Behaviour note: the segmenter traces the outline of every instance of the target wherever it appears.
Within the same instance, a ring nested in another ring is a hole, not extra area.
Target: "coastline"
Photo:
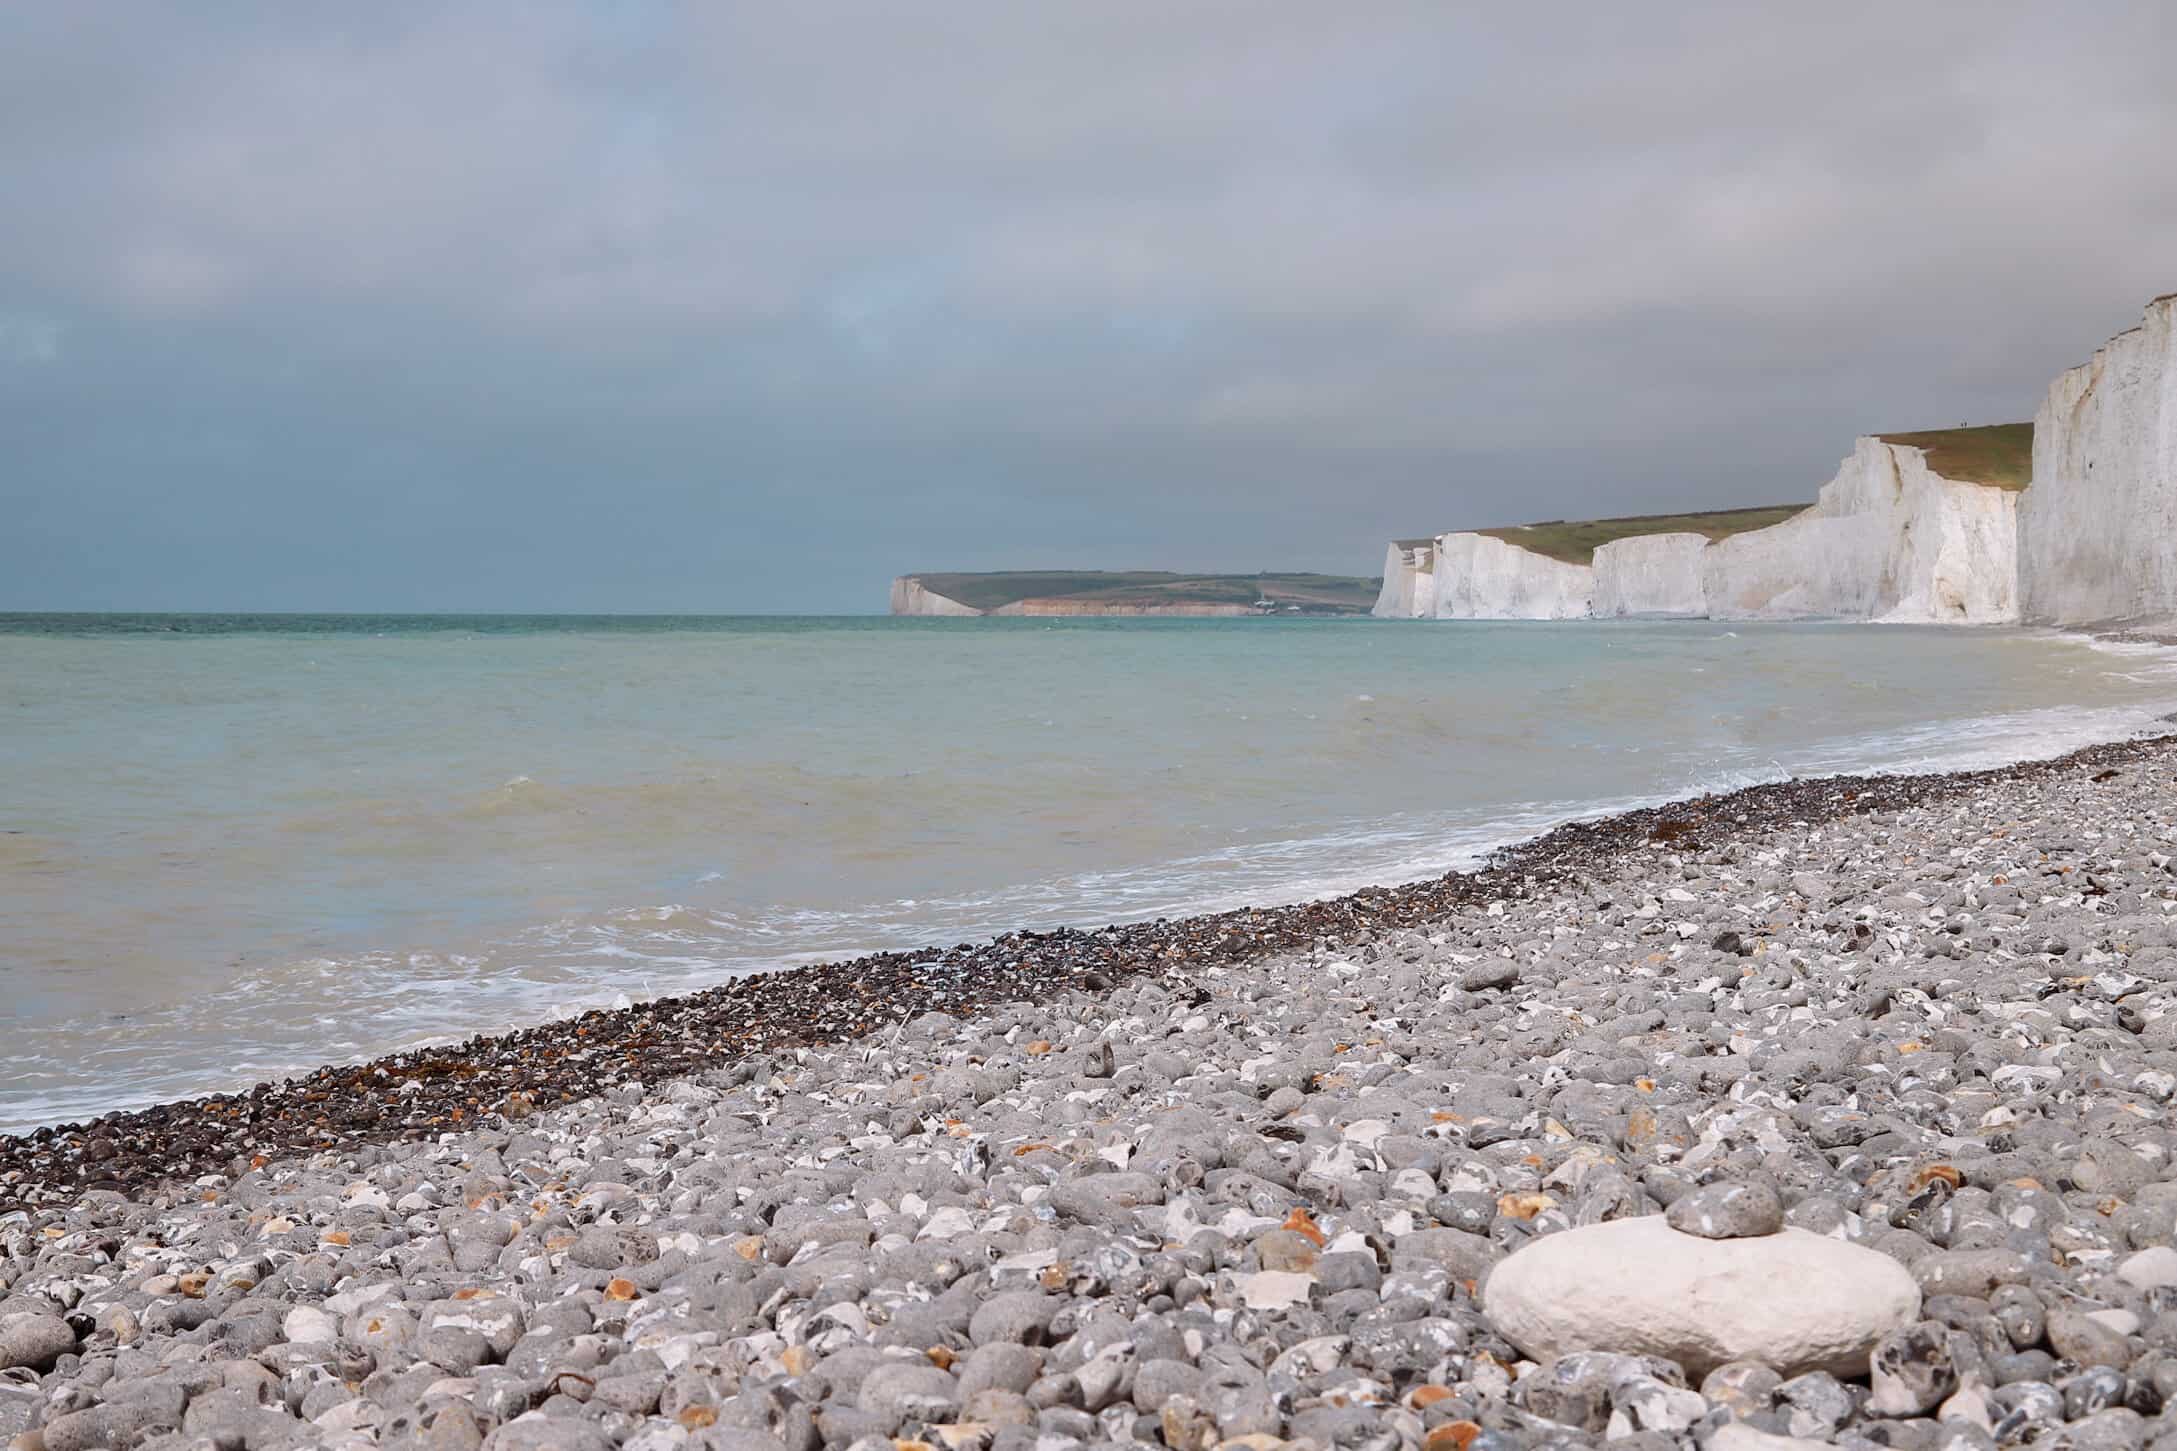
[[[1566,821],[1789,776],[1942,771],[1990,766],[2153,730],[2177,701],[2177,657],[2039,632],[1623,622],[1478,628],[1460,638],[1373,622],[1059,621],[1033,629],[947,630],[879,618],[854,622],[735,622],[627,636],[577,628],[471,636],[350,634],[5,645],[20,698],[0,836],[0,920],[8,925],[15,1015],[0,1023],[0,1135],[193,1098],[661,995],[690,994],[739,974],[1051,930],[1272,905],[1434,876]],[[148,724],[114,702],[177,700],[162,682],[183,664],[232,725],[207,757],[191,759],[192,706],[158,706]],[[616,730],[582,684],[603,671],[647,704],[643,730]],[[323,728],[328,748],[291,759],[283,789],[268,795],[251,762]],[[645,747],[685,731],[698,742],[738,691],[750,698],[730,738],[682,750]],[[141,729],[167,742],[131,772],[99,772]],[[869,685],[875,706],[823,683],[835,675]],[[145,822],[142,832],[91,829],[114,817]],[[382,711],[403,715],[401,732],[370,729]],[[987,673],[995,695],[959,688]]]
[[[0,1219],[0,1434],[18,1451],[108,1447],[457,1447],[467,1451],[1056,1451],[1139,1443],[1180,1451],[1536,1451],[1608,1441],[1629,1451],[1974,1451],[2041,1443],[2137,1451],[2177,1441],[2177,915],[2177,735],[2158,735],[1989,771],[1785,782],[1559,827],[1473,873],[1326,902],[841,965],[316,1076],[279,1089],[109,1118],[178,1151],[136,1158],[131,1195],[88,1188],[113,1160],[44,1175],[29,1209]]]
[[[962,1018],[1006,1004],[1046,1002],[1071,992],[1103,993],[1140,979],[1183,980],[1209,966],[1255,962],[1286,950],[1358,946],[1377,934],[1428,928],[1462,912],[1566,887],[1640,859],[1713,850],[1782,825],[1831,821],[1952,798],[1995,784],[2177,755],[2177,733],[2094,745],[2054,758],[1952,772],[1795,778],[1562,825],[1493,854],[1481,868],[1309,902],[1080,930],[1011,933],[993,940],[781,969],[704,990],[355,1063],[327,1065],[305,1076],[0,1137],[0,1213],[65,1204],[92,1190],[145,1193],[206,1175],[239,1176],[274,1159],[420,1140],[565,1106],[635,1083],[652,1092],[670,1080],[868,1035],[933,1011]]]

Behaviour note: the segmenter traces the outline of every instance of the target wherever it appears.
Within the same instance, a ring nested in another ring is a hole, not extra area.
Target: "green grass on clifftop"
[[[1978,483],[2015,491],[2024,489],[2031,482],[2033,423],[2017,423],[1878,435],[1885,442],[1925,449],[1929,468],[1948,479]]]
[[[1254,575],[1185,574],[1157,571],[1012,571],[984,573],[923,573],[913,576],[931,591],[978,610],[991,610],[1026,599],[1060,599],[1087,604],[1139,606],[1152,605],[1230,604],[1253,606],[1260,598],[1317,613],[1366,613],[1374,604],[1382,580],[1298,572],[1270,572]]]
[[[1635,516],[1579,521],[1554,520],[1527,525],[1473,531],[1561,561],[1579,564],[1591,564],[1595,550],[1604,544],[1630,537],[1677,532],[1700,533],[1712,541],[1780,523],[1808,507],[1804,504],[1787,504],[1720,511]]]

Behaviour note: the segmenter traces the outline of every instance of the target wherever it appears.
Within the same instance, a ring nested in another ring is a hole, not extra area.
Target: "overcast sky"
[[[908,3],[20,4],[0,8],[0,609],[880,610],[894,572],[1054,565],[1377,572],[1387,537],[1540,518],[1808,499],[1859,432],[2029,418],[2048,380],[2177,285],[2177,8],[2163,3],[1489,6],[1085,0]]]

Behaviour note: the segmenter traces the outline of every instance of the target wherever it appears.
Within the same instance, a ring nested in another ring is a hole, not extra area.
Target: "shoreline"
[[[764,1010],[726,992],[474,1043],[471,1057],[322,1073],[404,1106],[390,1133],[280,1158],[298,1105],[252,1097],[194,1103],[172,1142],[255,1134],[251,1157],[157,1193],[96,1193],[0,1221],[0,1433],[23,1451],[220,1446],[549,1451],[1063,1451],[1136,1444],[1176,1451],[1539,1451],[1608,1443],[1628,1451],[1982,1451],[2026,1445],[2155,1451],[2177,1444],[2177,858],[2177,735],[1980,772],[1778,783],[1567,826],[1502,854],[1486,871],[1294,909],[979,945],[1006,980],[930,954],[853,970],[917,980],[857,1037],[792,1051],[720,1054],[734,1002],[768,1042],[813,1041],[857,1007],[838,976],[804,972]],[[480,1109],[510,1064],[539,1085],[611,1079],[646,1032],[657,1044],[641,1075],[589,1097]],[[409,1129],[452,1096],[480,1101],[457,1122]],[[359,1094],[319,1089],[330,1135]],[[689,1044],[706,1070],[658,1081]],[[1022,993],[957,1017],[946,1007]]]
[[[1217,965],[1251,963],[1294,949],[1356,944],[1380,933],[1429,927],[1461,912],[1584,882],[1642,852],[1661,858],[1707,851],[1777,826],[1830,821],[1960,796],[1982,786],[2177,755],[2177,733],[2096,744],[2057,757],[1953,772],[1793,778],[1562,825],[1493,854],[1477,869],[1310,902],[1082,929],[1010,933],[991,940],[781,969],[694,992],[354,1063],[326,1065],[305,1076],[0,1136],[0,1214],[64,1206],[95,1190],[142,1195],[210,1174],[234,1177],[278,1158],[423,1140],[558,1108],[637,1082],[645,1088],[782,1052],[856,1039],[934,1011],[964,1017],[1011,1003],[1044,1003],[1070,992],[1102,993],[1144,979],[1181,978]]]

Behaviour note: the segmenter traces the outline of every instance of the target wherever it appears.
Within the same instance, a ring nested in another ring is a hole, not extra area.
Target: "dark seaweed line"
[[[1010,933],[992,941],[779,970],[689,994],[354,1064],[322,1067],[307,1077],[0,1137],[0,1213],[66,1204],[94,1189],[141,1194],[211,1174],[237,1176],[274,1158],[430,1137],[573,1102],[634,1079],[650,1085],[776,1052],[846,1040],[935,1010],[963,1016],[1008,1003],[1046,1001],[1073,991],[1099,992],[1143,975],[1184,978],[1190,969],[1301,948],[1352,944],[1379,932],[1426,927],[1462,909],[1573,884],[1633,852],[1701,852],[1771,828],[1902,808],[1959,795],[1997,781],[2113,767],[2170,751],[2177,735],[2093,746],[2053,760],[1957,773],[1792,779],[1566,825],[1494,855],[1481,869],[1399,886],[1366,888],[1332,900],[1079,930]]]

